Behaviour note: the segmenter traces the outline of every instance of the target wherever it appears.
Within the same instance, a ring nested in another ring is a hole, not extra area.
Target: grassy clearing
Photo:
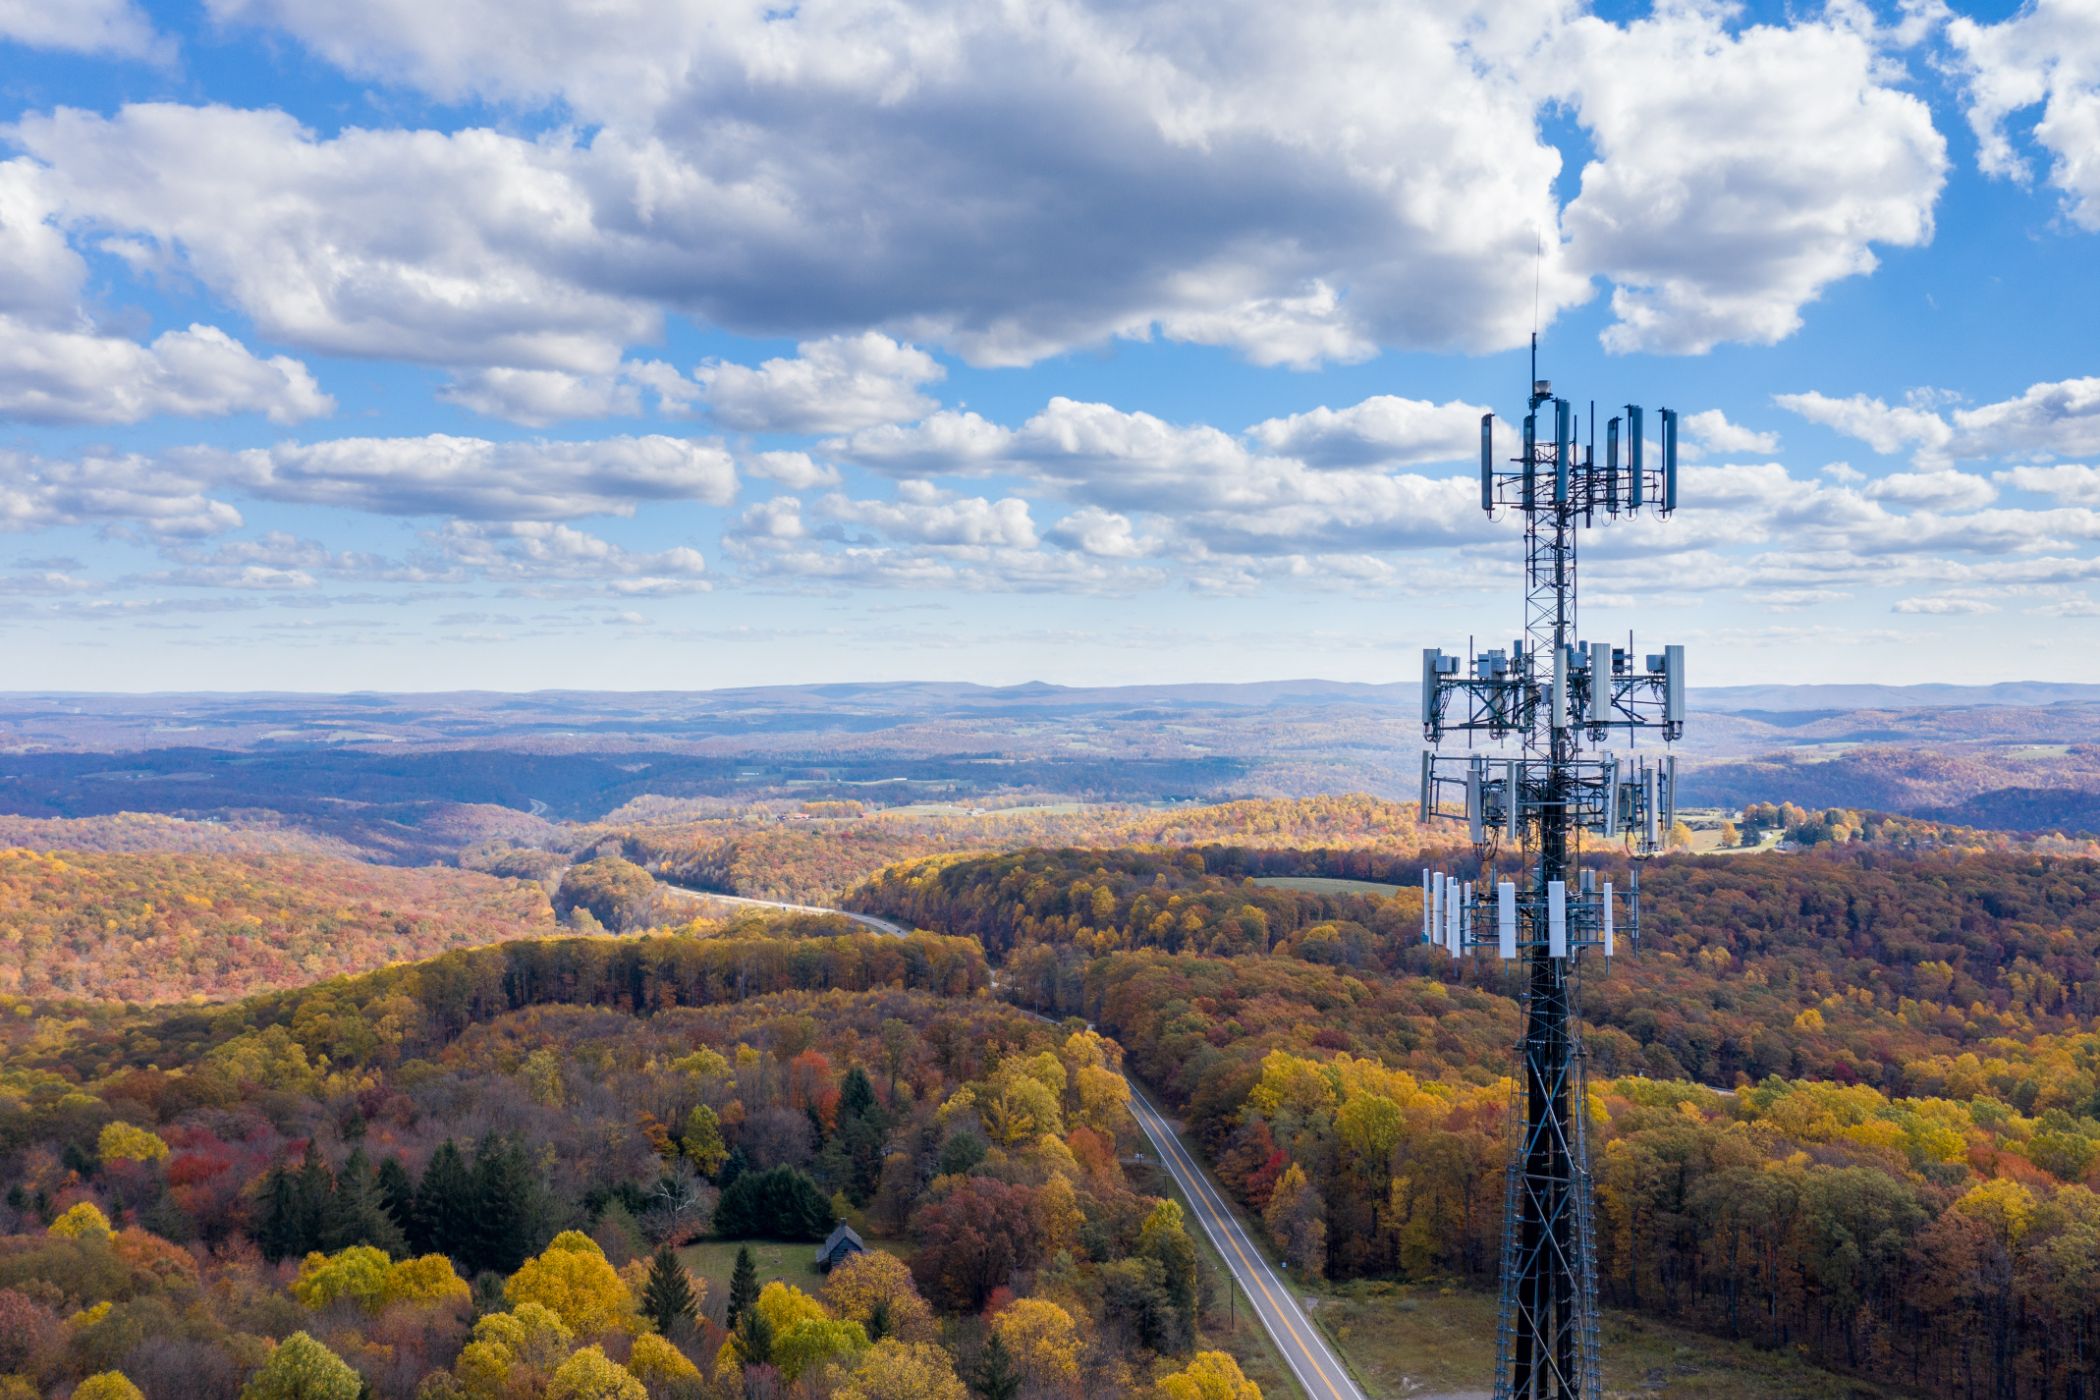
[[[1261,886],[1320,894],[1360,894],[1386,898],[1398,893],[1401,887],[1395,884],[1363,880],[1322,877],[1283,877],[1255,877],[1254,883]]]
[[[726,1298],[739,1247],[750,1247],[760,1286],[777,1279],[811,1293],[821,1286],[824,1276],[815,1268],[815,1243],[803,1242],[706,1240],[680,1249],[680,1260],[695,1277],[707,1280],[709,1297]],[[863,1234],[870,1249],[881,1250],[909,1260],[913,1249],[908,1241]]]
[[[1380,1283],[1358,1283],[1327,1290],[1314,1315],[1373,1396],[1430,1398],[1483,1393],[1495,1373],[1496,1301],[1489,1295],[1460,1290]],[[1899,1393],[1820,1370],[1788,1352],[1771,1352],[1664,1325],[1646,1318],[1607,1310],[1602,1330],[1606,1398],[1652,1400],[1894,1400]]]

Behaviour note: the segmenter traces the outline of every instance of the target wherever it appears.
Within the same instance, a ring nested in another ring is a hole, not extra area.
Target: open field
[[[680,1260],[694,1276],[707,1280],[709,1298],[726,1298],[739,1247],[751,1249],[760,1285],[779,1279],[811,1293],[821,1286],[824,1276],[814,1267],[815,1242],[725,1241],[710,1239],[686,1246],[679,1251]],[[908,1261],[914,1249],[909,1241],[862,1234],[871,1249],[889,1252]]]
[[[1362,1282],[1320,1292],[1314,1314],[1371,1394],[1394,1397],[1448,1397],[1478,1391],[1495,1374],[1496,1301],[1489,1295],[1462,1290]],[[1606,1310],[1602,1335],[1607,1400],[1655,1397],[1707,1400],[1892,1400],[1902,1393],[1819,1370],[1787,1352],[1772,1352],[1671,1327],[1632,1315]]]
[[[1253,883],[1262,886],[1320,894],[1358,894],[1388,897],[1398,893],[1401,887],[1396,884],[1365,880],[1325,877],[1265,876],[1255,878]]]

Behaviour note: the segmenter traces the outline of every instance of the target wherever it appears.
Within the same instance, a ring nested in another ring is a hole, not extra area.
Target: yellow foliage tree
[[[362,1376],[326,1346],[303,1331],[292,1334],[274,1348],[268,1359],[244,1387],[240,1400],[358,1400],[365,1388]]]
[[[506,1394],[512,1369],[521,1366],[543,1374],[558,1364],[573,1347],[573,1334],[557,1315],[537,1302],[525,1302],[507,1312],[487,1314],[475,1323],[472,1337],[454,1362],[453,1373],[470,1400],[496,1400]]]
[[[1154,1387],[1154,1400],[1262,1400],[1262,1391],[1245,1377],[1236,1361],[1228,1353],[1204,1351],[1198,1353],[1183,1371],[1162,1378]]]
[[[1029,1074],[1008,1060],[977,1095],[977,1107],[991,1135],[1001,1145],[1012,1146],[1046,1133],[1063,1134],[1062,1089],[1052,1089],[1039,1077]],[[1049,1057],[1061,1080],[1064,1069],[1053,1057]]]
[[[772,1330],[772,1363],[791,1381],[831,1357],[857,1354],[868,1346],[867,1334],[859,1323],[834,1319],[817,1299],[782,1281],[765,1284],[754,1307]]]
[[[635,1339],[627,1364],[628,1369],[646,1385],[657,1387],[701,1380],[701,1373],[695,1363],[667,1339],[657,1333],[644,1333]]]
[[[951,1356],[938,1346],[889,1338],[875,1344],[861,1357],[841,1387],[833,1392],[834,1400],[969,1400],[969,1393],[957,1375]]]
[[[93,1203],[84,1201],[76,1204],[58,1216],[48,1228],[48,1235],[63,1238],[108,1238],[112,1232],[109,1220]]]
[[[636,1308],[632,1294],[596,1244],[578,1231],[563,1231],[539,1255],[526,1261],[504,1286],[504,1296],[514,1307],[531,1302],[546,1307],[577,1335],[590,1335],[615,1327],[632,1328]]]
[[[600,1347],[593,1345],[576,1352],[556,1369],[546,1391],[547,1400],[648,1400],[648,1390],[633,1373],[608,1357]]]
[[[1038,1232],[1045,1255],[1054,1255],[1057,1251],[1072,1248],[1084,1219],[1076,1191],[1068,1178],[1062,1175],[1053,1175],[1036,1194],[1033,1209]]]
[[[1075,1116],[1080,1123],[1112,1137],[1126,1120],[1130,1095],[1128,1084],[1122,1075],[1108,1068],[1092,1065],[1081,1065],[1074,1074],[1074,1085],[1078,1102]]]
[[[910,1341],[932,1341],[938,1336],[938,1324],[928,1303],[918,1292],[909,1267],[895,1255],[879,1250],[870,1250],[849,1257],[833,1269],[822,1289],[823,1300],[836,1316],[871,1330],[879,1312],[887,1335]]]
[[[385,1251],[371,1246],[351,1246],[331,1255],[313,1251],[305,1256],[291,1290],[295,1299],[308,1308],[317,1310],[342,1300],[351,1300],[367,1310],[376,1310],[385,1304],[391,1262]]]
[[[98,1136],[98,1155],[105,1164],[125,1161],[148,1162],[165,1159],[169,1154],[169,1147],[164,1140],[150,1130],[120,1121],[113,1121],[104,1125]]]
[[[1335,1124],[1337,1132],[1345,1146],[1367,1167],[1381,1172],[1385,1169],[1400,1139],[1403,1125],[1400,1107],[1391,1099],[1379,1094],[1365,1094],[1349,1098],[1336,1115]]]
[[[471,1289],[457,1274],[449,1258],[441,1254],[430,1254],[394,1263],[389,1268],[385,1289],[385,1302],[390,1303],[433,1304],[456,1301],[465,1302],[471,1297]]]
[[[718,1115],[708,1106],[700,1103],[691,1110],[685,1122],[680,1144],[683,1152],[699,1171],[711,1177],[727,1159],[728,1151],[721,1133]]]
[[[1953,1208],[1988,1225],[2008,1247],[2018,1244],[2031,1226],[2037,1206],[2036,1198],[2026,1186],[2007,1178],[1994,1178],[1976,1184],[1955,1201]]]
[[[1048,1395],[1065,1395],[1075,1391],[1079,1381],[1081,1345],[1073,1319],[1063,1307],[1043,1299],[1023,1298],[1011,1303],[993,1319],[992,1326],[1009,1353],[1025,1389]]]
[[[145,1400],[143,1392],[119,1371],[112,1370],[89,1376],[72,1391],[72,1400]]]

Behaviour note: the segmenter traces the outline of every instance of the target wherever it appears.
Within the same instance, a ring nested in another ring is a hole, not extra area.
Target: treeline
[[[1750,859],[1674,858],[1647,863],[1642,878],[1644,948],[1592,981],[1585,998],[1600,1068],[1726,1085],[1776,1075],[1870,1083],[1892,1094],[1941,1091],[1938,1061],[2009,1039],[2079,1029],[2100,1015],[2100,862],[2016,852],[1901,853],[1851,846]],[[851,897],[855,908],[979,938],[995,957],[1011,960],[1030,947],[1068,949],[1066,964],[1111,951],[1150,948],[1228,956],[1267,952],[1337,966],[1504,989],[1507,969],[1420,947],[1419,863],[1367,853],[1201,850],[1040,851],[911,862],[882,872]],[[2060,1079],[2038,1073],[2012,1094],[2021,1111],[2100,1104],[2091,1069]],[[1251,884],[1250,875],[1345,874],[1402,883],[1396,896],[1310,892]],[[1606,876],[1625,884],[1624,862],[1603,861]]]
[[[1253,848],[1314,848],[1338,852],[1375,849],[1393,853],[1412,853],[1424,844],[1411,805],[1350,794],[1153,808],[1113,805],[985,810],[965,815],[873,810],[850,815],[830,811],[852,804],[818,803],[755,808],[733,816],[688,822],[605,822],[570,829],[564,849],[575,854],[617,855],[678,881],[721,892],[798,902],[830,902],[892,863],[933,855],[1073,845],[1094,846],[1240,844]],[[491,847],[468,853],[475,867],[518,874],[522,857],[512,849]]]
[[[2100,843],[2090,838],[1973,827],[1921,816],[1836,807],[1808,811],[1790,802],[1757,802],[1744,805],[1735,824],[1740,844],[1755,847],[1768,832],[1775,832],[1794,846],[1809,847],[1827,843],[1862,842],[1904,851],[2001,852],[2018,850],[2057,856],[2100,857]]]
[[[1326,895],[1252,884],[1251,876],[1276,873],[1346,874],[1353,878],[1385,878],[1401,858],[1372,853],[1273,851],[1211,847],[1182,850],[1156,848],[1029,850],[984,857],[938,857],[891,866],[848,896],[847,907],[978,939],[996,959],[1031,944],[1072,945],[1096,953],[1125,948],[1187,949],[1223,956],[1286,950],[1317,924],[1352,924],[1351,954],[1370,961],[1402,934],[1409,921],[1420,930],[1419,904],[1361,895]]]
[[[1961,712],[1947,711],[1947,730],[1939,735],[1885,731],[1864,737],[1905,740],[1900,743],[1861,743],[1838,754],[1811,748],[1698,766],[1686,776],[1681,789],[1686,802],[1737,807],[1785,794],[1806,808],[1912,813],[1929,820],[1994,831],[2069,833],[2073,841],[2086,846],[2100,826],[2100,806],[2092,796],[2100,786],[2100,747],[2084,743],[2063,744],[2065,719],[2050,707],[2034,707],[2033,743],[2004,742],[2003,711],[1991,724],[2000,741],[1977,745],[1972,734],[1961,732]],[[1905,729],[1915,731],[1922,717],[1906,716]]]
[[[222,1007],[143,1011],[58,1007],[39,1015],[25,1002],[19,1015],[0,1022],[0,1045],[14,1074],[42,1071],[70,1083],[121,1072],[193,1066],[233,1092],[246,1083],[266,1090],[289,1074],[295,1083],[327,1069],[386,1064],[432,1055],[475,1023],[533,1005],[604,1006],[638,1014],[735,1001],[786,990],[927,990],[946,996],[966,996],[989,984],[982,950],[970,940],[927,934],[898,938],[862,932],[770,937],[762,921],[744,920],[727,926],[696,924],[686,932],[625,938],[583,937],[522,940],[451,953],[427,961],[260,995]],[[38,1103],[0,1096],[0,1145],[22,1130],[20,1115]],[[784,925],[837,928],[843,919],[790,919]]]

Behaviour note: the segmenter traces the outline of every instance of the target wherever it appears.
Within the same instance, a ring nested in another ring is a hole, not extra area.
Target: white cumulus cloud
[[[1699,447],[1708,452],[1721,454],[1742,453],[1768,455],[1779,451],[1779,439],[1777,433],[1750,429],[1730,421],[1722,410],[1714,409],[1685,415],[1682,425]]]
[[[135,423],[156,415],[213,416],[254,412],[282,425],[329,414],[335,406],[303,364],[284,355],[262,359],[215,327],[200,325],[163,333],[148,344],[93,332],[49,329],[0,315],[0,415],[36,423]]]
[[[1027,549],[1039,542],[1027,501],[1016,498],[955,497],[924,481],[900,482],[894,500],[855,499],[835,493],[819,502],[820,514],[836,522],[870,527],[891,538],[931,545],[1000,546]]]
[[[2100,231],[2100,12],[2087,0],[2030,0],[2009,18],[1992,24],[1963,16],[1951,20],[1947,30],[1968,95],[1967,117],[1979,140],[1979,163],[1987,173],[2026,182],[2033,178],[2032,164],[2015,139],[2014,116],[2039,108],[2031,127],[2031,140],[2049,155],[2048,182],[2060,192],[2066,216],[2083,229]]]
[[[875,331],[799,344],[796,357],[770,359],[755,368],[715,360],[694,371],[700,395],[715,422],[736,430],[758,432],[838,432],[921,417],[937,405],[919,391],[922,385],[943,379],[945,370],[925,351],[896,342]]]
[[[1623,27],[1591,16],[1576,20],[1553,60],[1597,150],[1565,215],[1570,257],[1578,269],[1612,278],[1615,322],[1603,335],[1607,349],[1697,353],[1725,341],[1772,344],[1799,328],[1802,309],[1834,281],[1870,272],[1878,265],[1872,246],[1913,247],[1931,241],[1934,207],[1946,170],[1945,144],[1923,99],[1904,91],[1874,32],[1852,26],[1842,15],[1729,28],[1732,7],[1675,4]]]
[[[131,0],[0,0],[0,38],[34,48],[135,58],[162,58],[170,52],[168,42],[157,34],[145,13]]]
[[[218,534],[241,526],[243,518],[231,504],[209,498],[192,477],[137,455],[86,456],[76,460],[54,460],[0,449],[0,529],[23,532],[66,526],[134,528],[161,538],[191,538]]]
[[[1437,403],[1379,394],[1341,410],[1324,407],[1255,424],[1246,434],[1269,451],[1295,457],[1317,467],[1356,467],[1383,463],[1408,464],[1466,458],[1477,454],[1480,416],[1488,410],[1462,402]]]
[[[595,514],[631,514],[640,502],[686,500],[721,505],[734,498],[736,480],[731,457],[718,445],[659,436],[623,437],[577,442],[545,440],[509,442],[435,434],[421,437],[340,439],[310,443],[290,442],[232,453],[198,450],[186,455],[192,466],[209,477],[271,499],[345,507],[393,515],[444,514],[485,521],[551,520]]]

